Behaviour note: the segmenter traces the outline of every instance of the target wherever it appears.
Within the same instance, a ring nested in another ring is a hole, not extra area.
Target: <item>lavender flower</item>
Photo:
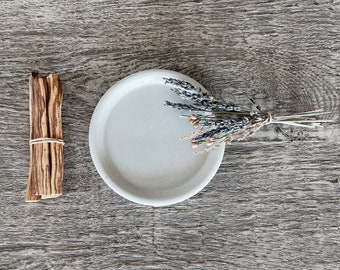
[[[176,87],[169,88],[174,92],[180,97],[184,100],[192,101],[191,102],[195,109],[192,110],[214,111],[219,110],[223,110],[231,112],[232,111],[236,112],[241,110],[240,107],[236,106],[233,104],[227,104],[223,102],[218,101],[213,97],[207,94],[202,92],[201,88],[196,88],[191,84],[185,81],[180,80],[171,78],[162,78],[165,80],[165,84],[170,84]],[[179,106],[174,106],[178,109],[182,108]]]
[[[182,111],[191,112],[191,116],[183,116],[189,118],[189,123],[193,125],[198,131],[189,136],[192,146],[196,147],[201,144],[206,144],[208,150],[222,142],[230,143],[235,140],[242,140],[247,138],[253,134],[259,129],[265,125],[270,124],[282,124],[306,127],[316,127],[322,122],[333,122],[328,120],[317,120],[315,117],[326,113],[320,110],[293,115],[272,117],[270,113],[260,111],[256,112],[242,109],[238,106],[218,100],[206,93],[203,93],[202,89],[195,87],[188,82],[182,80],[171,78],[164,78],[166,84],[171,85],[170,89],[186,102],[184,103],[174,103],[166,100],[165,105]]]

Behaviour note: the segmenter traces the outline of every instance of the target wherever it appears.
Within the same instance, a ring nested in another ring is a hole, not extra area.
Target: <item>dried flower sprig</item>
[[[207,144],[205,150],[209,150],[214,147],[218,147],[223,142],[230,143],[235,140],[239,141],[247,138],[255,133],[262,127],[269,124],[281,124],[312,128],[318,127],[323,122],[333,122],[329,120],[319,120],[314,117],[329,113],[321,110],[312,111],[296,114],[280,116],[273,116],[268,112],[245,110],[233,104],[218,100],[188,82],[172,78],[164,78],[165,84],[170,85],[170,89],[174,92],[187,103],[174,103],[169,101],[165,101],[165,105],[179,110],[191,112],[189,115],[182,115],[182,117],[188,118],[190,124],[198,130],[183,139],[190,139],[192,147],[196,147],[202,144]]]

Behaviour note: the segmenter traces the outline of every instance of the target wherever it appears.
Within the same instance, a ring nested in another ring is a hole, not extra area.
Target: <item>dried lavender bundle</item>
[[[282,116],[277,116],[273,117],[270,113],[261,111],[257,112],[242,109],[238,106],[218,100],[189,83],[185,81],[172,78],[164,78],[165,84],[170,85],[170,89],[187,103],[174,103],[166,100],[165,105],[179,110],[190,112],[190,115],[182,115],[189,119],[189,123],[193,125],[197,130],[189,136],[185,137],[190,139],[193,147],[203,144],[207,146],[205,150],[209,150],[214,147],[218,147],[222,142],[230,143],[235,140],[239,141],[247,138],[255,133],[262,127],[269,124],[282,124],[313,128],[319,126],[323,122],[333,122],[328,120],[318,120],[314,117],[328,113],[321,110],[313,111],[297,114]]]

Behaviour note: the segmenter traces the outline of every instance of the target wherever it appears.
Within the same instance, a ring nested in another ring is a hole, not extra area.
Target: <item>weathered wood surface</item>
[[[339,91],[340,65],[340,4],[332,1],[261,1],[100,1],[96,0],[74,1],[16,1],[2,0],[0,7],[0,127],[0,177],[1,181],[0,204],[0,269],[340,269],[340,190],[339,185],[340,163]],[[88,145],[88,130],[91,115],[99,99],[111,85],[128,74],[151,68],[165,68],[185,73],[203,84],[215,95],[247,106],[251,97],[264,108],[276,113],[301,111],[321,107],[332,112],[329,117],[337,122],[319,131],[311,132],[299,129],[284,129],[296,141],[290,142],[281,134],[268,127],[250,141],[228,146],[223,162],[215,178],[201,193],[189,200],[171,207],[155,208],[136,205],[114,194],[99,177],[91,161]],[[24,202],[29,164],[29,144],[28,76],[32,70],[61,74],[64,89],[63,118],[65,165],[63,197],[30,205]]]

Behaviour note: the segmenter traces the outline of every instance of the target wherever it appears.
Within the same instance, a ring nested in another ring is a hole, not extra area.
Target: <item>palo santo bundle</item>
[[[32,72],[29,81],[29,97],[30,119],[30,165],[29,176],[26,194],[26,202],[33,202],[42,199],[57,197],[62,194],[63,168],[63,146],[61,110],[63,93],[61,81],[59,75],[55,74],[51,74],[45,78],[39,72]]]

